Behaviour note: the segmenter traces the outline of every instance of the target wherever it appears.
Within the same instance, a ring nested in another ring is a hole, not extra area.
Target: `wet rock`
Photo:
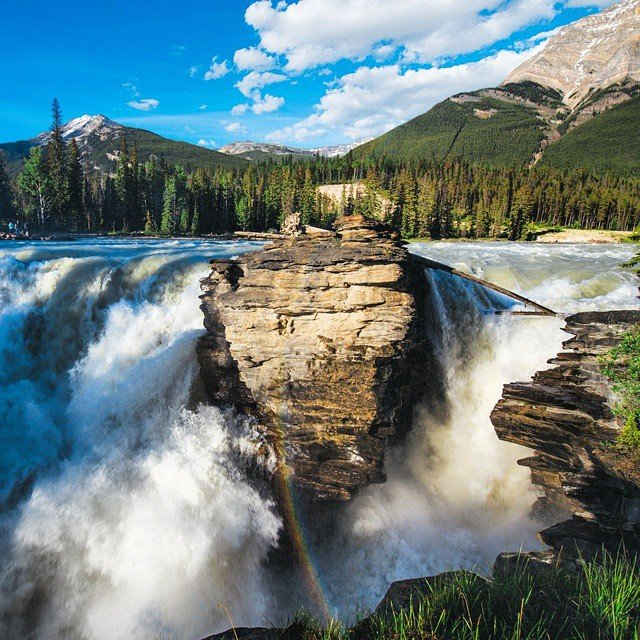
[[[278,629],[256,628],[235,628],[206,638],[203,640],[278,640],[282,635],[283,631]]]
[[[413,402],[423,386],[424,347],[419,329],[420,315],[415,299],[424,299],[425,279],[402,244],[384,228],[355,216],[341,219],[334,234],[317,234],[284,240],[234,260],[214,260],[211,275],[202,281],[202,307],[208,332],[197,346],[202,375],[210,399],[217,404],[231,405],[255,417],[265,438],[277,454],[278,463],[298,491],[316,501],[346,501],[364,485],[385,481],[383,463],[387,440],[408,430]]]
[[[430,577],[398,581],[393,583],[377,607],[373,615],[382,615],[408,608],[411,604],[424,597],[428,597],[431,592],[447,586],[456,584],[462,580],[469,581],[478,581],[484,584],[488,584],[487,579],[471,572],[460,570],[445,573]]]
[[[640,322],[640,311],[584,312],[567,318],[566,331],[575,337],[564,344],[566,350],[551,361],[555,368],[537,373],[531,382],[505,385],[503,396],[490,417],[500,439],[533,448],[536,455],[519,462],[531,469],[533,482],[543,488],[544,494],[537,506],[537,512],[546,522],[561,522],[540,533],[541,540],[567,555],[583,554],[589,556],[604,547],[615,553],[620,545],[640,549],[640,475],[636,463],[630,464],[628,456],[617,454],[613,446],[622,426],[613,413],[616,397],[608,379],[604,376],[599,358],[620,341],[621,335]]]

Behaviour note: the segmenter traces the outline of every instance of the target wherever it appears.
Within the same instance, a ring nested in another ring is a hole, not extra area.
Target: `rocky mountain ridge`
[[[578,106],[589,94],[629,80],[640,81],[640,0],[625,0],[596,14],[588,16],[563,28],[551,38],[541,51],[510,73],[504,84],[511,84],[529,81],[559,91],[565,104],[572,109]]]
[[[607,171],[632,175],[640,166],[640,0],[626,0],[600,13],[586,17],[560,30],[539,53],[512,72],[501,86],[455,95],[423,114],[353,151],[357,157],[384,157],[402,161],[411,161],[419,159],[440,160],[455,156],[473,162],[501,166],[541,164],[561,169],[587,168],[600,173]]]
[[[257,160],[264,159],[268,157],[285,157],[289,156],[305,158],[311,158],[315,156],[328,157],[341,157],[348,154],[353,149],[369,141],[371,139],[366,139],[356,142],[346,143],[330,146],[308,149],[286,145],[248,141],[230,143],[220,148],[219,151],[230,155],[237,155],[252,160]]]

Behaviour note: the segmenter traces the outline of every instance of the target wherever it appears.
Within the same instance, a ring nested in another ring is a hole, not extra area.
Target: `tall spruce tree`
[[[68,224],[75,230],[82,230],[85,226],[84,197],[84,172],[80,157],[80,153],[75,138],[70,141],[69,149],[67,173],[68,195]]]
[[[9,221],[13,214],[13,195],[4,154],[0,149],[0,221]]]
[[[69,199],[66,164],[66,146],[62,131],[62,113],[58,99],[54,98],[52,105],[52,122],[49,140],[46,149],[46,153],[50,207],[50,215],[51,223],[57,228],[64,228],[67,222],[66,218]]]

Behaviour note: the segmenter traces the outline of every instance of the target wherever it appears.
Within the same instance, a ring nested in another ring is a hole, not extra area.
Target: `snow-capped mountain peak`
[[[640,81],[640,0],[625,0],[599,13],[588,16],[561,29],[540,52],[514,70],[505,80],[505,84],[531,81],[558,90],[563,94],[565,103],[572,108],[579,104],[592,90],[602,89],[629,79]]]
[[[102,139],[112,135],[123,128],[121,125],[100,114],[95,115],[83,115],[71,120],[62,126],[62,135],[65,141],[69,141],[74,138],[81,145],[85,143],[90,136],[95,135]],[[37,144],[46,144],[50,138],[50,132],[43,132],[34,139]]]

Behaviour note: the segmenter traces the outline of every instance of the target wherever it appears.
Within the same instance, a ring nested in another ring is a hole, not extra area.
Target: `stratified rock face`
[[[532,481],[544,489],[545,496],[538,505],[542,515],[546,520],[573,517],[540,533],[543,541],[557,548],[563,547],[569,552],[575,549],[576,542],[583,553],[595,552],[604,544],[614,552],[623,540],[628,547],[640,549],[640,473],[629,472],[628,461],[606,445],[615,441],[621,427],[612,412],[615,398],[608,380],[603,375],[599,357],[620,341],[621,334],[640,322],[640,311],[616,311],[578,314],[567,319],[566,331],[575,336],[564,345],[567,350],[551,362],[556,367],[536,374],[532,382],[505,385],[502,399],[492,412],[492,421],[500,439],[524,445],[535,450],[535,456],[519,461],[532,469]]]
[[[582,19],[564,28],[548,42],[542,51],[513,71],[504,83],[530,81],[561,91],[566,104],[573,108],[585,98],[590,90],[606,88],[616,83],[623,83],[628,77],[640,82],[640,0],[626,0],[600,13]]]
[[[366,484],[384,481],[383,462],[387,438],[408,426],[411,405],[420,386],[417,377],[423,369],[414,295],[426,282],[400,243],[384,231],[371,226],[358,217],[345,218],[335,234],[307,236],[286,240],[233,261],[214,261],[211,276],[202,281],[206,334],[198,346],[203,379],[213,402],[233,406],[256,417],[296,487],[316,500],[344,501]]]

